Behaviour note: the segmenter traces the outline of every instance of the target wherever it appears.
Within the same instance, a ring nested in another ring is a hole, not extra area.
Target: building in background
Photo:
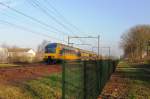
[[[33,62],[36,55],[36,53],[33,49],[27,48],[8,48],[8,54],[9,62]]]
[[[7,63],[8,61],[8,49],[6,48],[0,48],[0,63]]]

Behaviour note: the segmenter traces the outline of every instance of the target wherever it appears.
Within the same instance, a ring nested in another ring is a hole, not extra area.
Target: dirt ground
[[[0,83],[4,83],[13,82],[20,81],[29,80],[37,78],[48,75],[52,73],[53,73],[57,72],[55,73],[61,72],[61,66],[59,65],[48,65],[40,63],[41,64],[22,64],[22,66],[16,67],[10,67],[4,68],[0,68]]]

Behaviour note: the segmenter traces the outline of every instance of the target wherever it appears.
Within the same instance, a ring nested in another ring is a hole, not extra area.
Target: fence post
[[[97,75],[96,73],[97,77],[97,92],[98,90],[97,94],[101,93],[100,92],[100,64],[98,59],[96,62],[95,60],[96,64],[96,69]]]
[[[87,88],[86,83],[86,68],[87,70],[86,65],[87,64],[85,60],[83,63],[84,68],[83,66],[84,70],[84,90],[83,88],[84,92],[84,99],[86,99],[87,95],[87,90],[86,86]]]
[[[66,81],[65,75],[66,70],[65,72],[65,70],[66,66],[65,68],[66,62],[65,61],[61,62],[63,63],[62,66],[62,99],[65,99],[65,79]]]
[[[110,80],[112,68],[112,62],[110,58],[108,64],[109,62],[109,70],[108,74],[109,72],[109,77],[108,77]]]
[[[100,80],[100,91],[101,93],[103,86],[102,88],[103,84],[103,76],[102,78],[103,72],[103,61],[102,60],[98,62],[101,64],[100,67],[100,74],[99,72],[100,76],[99,75],[100,79],[99,77]]]

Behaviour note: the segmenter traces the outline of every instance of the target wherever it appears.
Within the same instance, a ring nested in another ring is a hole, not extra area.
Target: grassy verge
[[[128,87],[126,88],[130,88],[127,90],[129,90],[128,94],[128,98],[131,99],[150,99],[150,92],[149,94],[150,90],[150,84],[149,86],[150,82],[150,73],[145,71],[142,69],[138,69],[134,68],[136,69],[124,68],[126,69],[122,69],[118,70],[118,71],[122,78],[125,77],[123,78],[127,79]]]
[[[54,74],[50,76],[48,76],[39,80],[33,80],[26,83],[25,86],[26,90],[27,90],[32,93],[33,96],[37,98],[35,99],[60,99],[61,97],[61,75],[59,74]]]
[[[26,92],[22,89],[18,87],[6,84],[0,84],[0,99],[33,99],[31,94],[27,92]]]
[[[61,74],[53,74],[51,75],[40,79],[34,80],[32,80],[25,82],[17,84],[17,87],[16,85],[0,84],[0,99],[60,99],[61,97]]]
[[[120,68],[128,68],[132,67],[129,63],[125,61],[121,61],[121,63],[120,61],[117,67]]]
[[[117,68],[116,72],[113,75],[111,79],[105,87],[102,93],[103,95],[101,96],[108,97],[126,99],[150,99],[150,72],[143,70],[149,68],[147,67],[139,68],[139,66],[134,66],[122,61]]]
[[[7,67],[15,67],[20,66],[22,65],[10,64],[0,64],[0,68]]]
[[[149,83],[144,81],[138,80],[130,80],[130,87],[128,88],[130,88],[128,96],[129,99],[150,99],[150,87]]]

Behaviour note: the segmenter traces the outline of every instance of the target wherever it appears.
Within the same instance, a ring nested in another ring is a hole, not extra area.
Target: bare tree
[[[148,41],[150,40],[150,25],[139,25],[134,27],[133,27],[128,31],[121,36],[121,41],[122,39],[120,46],[121,44],[121,47],[124,51],[124,55],[129,58],[133,58],[133,59],[137,58],[138,59],[142,59],[143,52],[145,51],[147,42]]]
[[[43,61],[45,49],[45,46],[50,42],[46,40],[43,40],[41,44],[38,45],[37,50],[36,56],[34,61],[37,62]]]
[[[37,53],[44,53],[45,47],[49,42],[50,41],[44,40],[43,40],[41,44],[38,45],[37,49]]]
[[[10,48],[10,46],[5,43],[4,43],[0,46],[3,48]]]

